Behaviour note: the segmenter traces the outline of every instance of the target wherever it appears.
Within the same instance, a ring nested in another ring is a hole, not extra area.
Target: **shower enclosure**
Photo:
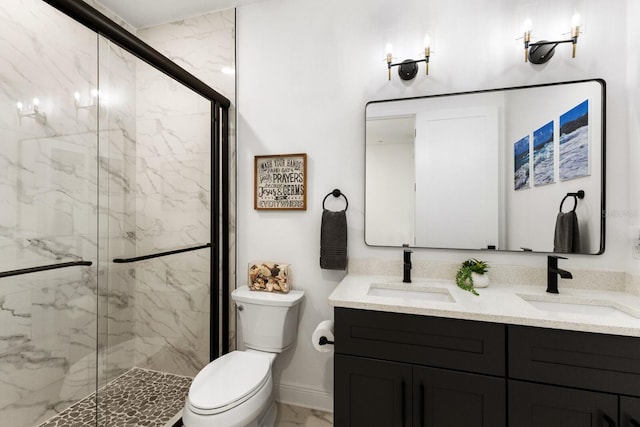
[[[192,376],[208,362],[228,350],[228,301],[220,295],[228,295],[228,100],[79,0],[4,0],[0,6],[0,136],[0,418],[15,427],[37,426],[90,396],[88,413],[73,422],[111,427],[112,400],[108,392],[112,380],[129,376],[133,369],[143,369],[156,375]]]

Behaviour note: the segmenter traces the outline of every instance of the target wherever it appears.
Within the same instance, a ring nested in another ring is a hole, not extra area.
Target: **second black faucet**
[[[409,244],[403,244],[404,251],[403,256],[403,283],[411,283],[411,270],[412,266],[411,261],[411,255],[412,251],[409,249]]]
[[[564,279],[571,279],[573,278],[572,274],[568,271],[558,268],[558,259],[568,259],[565,257],[550,255],[548,256],[547,275],[547,287],[546,292],[551,293],[558,294],[558,275]]]

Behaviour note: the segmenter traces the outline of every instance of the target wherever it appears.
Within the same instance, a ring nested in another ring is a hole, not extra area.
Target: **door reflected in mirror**
[[[601,80],[584,81],[451,94],[367,103],[366,111],[365,242],[373,246],[401,246],[408,243],[412,247],[600,254],[604,251],[604,139],[605,83]],[[584,190],[584,198],[571,197],[561,204],[566,195]]]

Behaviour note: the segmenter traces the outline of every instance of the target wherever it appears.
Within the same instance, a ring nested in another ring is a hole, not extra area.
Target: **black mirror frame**
[[[571,255],[599,255],[603,254],[605,250],[606,230],[606,121],[606,81],[601,78],[557,82],[540,84],[509,87],[450,93],[402,98],[387,99],[370,101],[366,103],[364,111],[365,133],[365,146],[366,144],[366,112],[369,105],[386,102],[395,101],[402,101],[432,98],[436,98],[484,93],[543,87],[557,86],[569,84],[593,82],[599,83],[601,87],[602,98],[601,117],[602,115],[601,138],[601,181],[600,232],[600,242],[598,252],[593,253],[573,254]],[[489,249],[456,248],[421,247],[425,249],[441,250],[486,251]],[[492,251],[512,253],[520,253],[549,254],[552,252],[542,252],[527,250],[523,251],[511,250],[500,250],[490,249]],[[373,245],[366,242],[366,226],[365,224],[365,244],[370,247],[395,247],[397,246],[379,245]],[[366,225],[366,179],[364,185],[365,210],[364,208],[365,223]],[[366,149],[365,151],[365,177],[366,175]]]

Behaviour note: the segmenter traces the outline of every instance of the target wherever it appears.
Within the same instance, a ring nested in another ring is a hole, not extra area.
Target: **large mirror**
[[[605,83],[601,80],[581,81],[394,100],[369,102],[366,107],[365,242],[373,246],[400,246],[407,244],[412,247],[601,254],[604,250],[604,233]]]

